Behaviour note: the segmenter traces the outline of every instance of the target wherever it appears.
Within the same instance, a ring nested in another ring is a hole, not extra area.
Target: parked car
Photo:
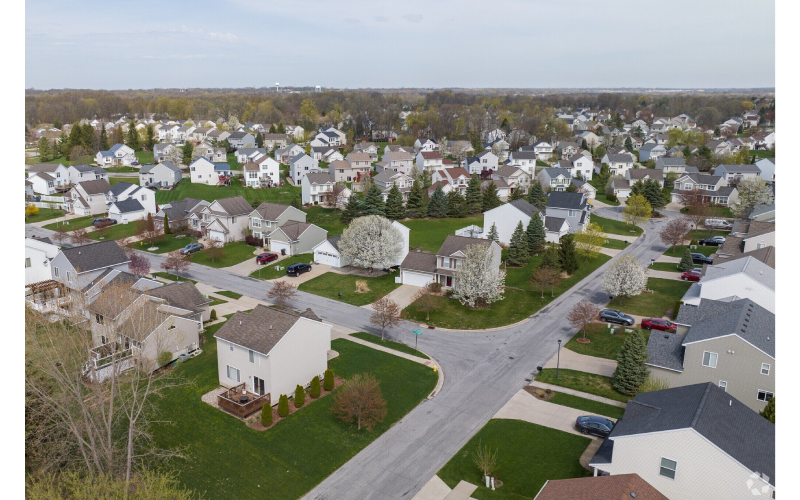
[[[308,272],[312,269],[310,264],[301,263],[297,263],[291,265],[287,267],[286,274],[289,276],[298,276],[303,273]]]
[[[646,318],[642,320],[641,325],[642,329],[649,330],[656,330],[670,332],[676,331],[677,325],[667,320],[659,318]]]
[[[579,416],[576,421],[575,425],[577,430],[586,435],[590,434],[604,438],[608,436],[614,427],[615,423],[607,418],[598,416]]]
[[[709,257],[706,256],[700,253],[691,253],[692,260],[694,264],[713,264],[713,258]]]
[[[130,164],[133,166],[138,166],[139,164],[139,162],[137,161],[135,161]]]
[[[102,217],[104,218],[99,218],[93,219],[92,224],[93,226],[97,227],[110,225],[117,224],[117,221],[113,219]]]
[[[695,282],[700,281],[701,277],[701,272],[697,271],[693,269],[693,270],[686,271],[682,273],[681,278],[682,280],[687,281]]]
[[[715,237],[707,238],[699,240],[699,244],[702,246],[719,246],[725,243],[725,237],[721,236],[713,236]]]
[[[190,243],[180,250],[180,253],[184,255],[189,255],[200,251],[204,248],[203,244],[199,243]]]
[[[605,309],[601,311],[600,316],[601,321],[623,325],[627,326],[631,326],[635,324],[635,320],[632,316],[625,314],[617,310],[609,309]]]
[[[278,255],[274,253],[263,253],[259,255],[258,255],[256,259],[257,263],[260,264],[265,264],[267,263],[278,259]]]
[[[731,229],[732,227],[731,222],[725,219],[705,219],[704,226],[708,228],[719,229]]]

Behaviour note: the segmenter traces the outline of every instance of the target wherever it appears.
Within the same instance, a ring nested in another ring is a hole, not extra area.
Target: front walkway
[[[550,359],[544,366],[544,368],[556,368],[557,364],[560,368],[569,369],[611,377],[616,369],[617,362],[613,360],[594,356],[590,356],[577,353],[567,348],[562,348],[560,354],[560,363],[557,355]]]
[[[413,498],[412,500],[475,500],[471,495],[478,487],[475,485],[462,480],[457,484],[455,488],[451,490],[444,481],[439,478],[438,475],[434,475]]]
[[[40,227],[58,222],[68,221],[76,218],[83,217],[73,213],[69,213],[65,216],[61,216],[57,217],[36,222],[26,222],[26,224],[31,226]],[[102,217],[102,215],[98,215],[97,217]]]
[[[631,235],[622,235],[610,233],[605,233],[606,237],[612,239],[621,240],[629,242],[633,242],[637,240],[639,236],[632,233]]]

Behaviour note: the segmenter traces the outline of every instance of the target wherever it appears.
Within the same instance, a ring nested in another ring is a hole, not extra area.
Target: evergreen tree
[[[276,133],[285,134],[286,132],[286,130],[284,124],[281,122],[279,122]]]
[[[634,151],[633,150],[633,146],[632,141],[630,137],[627,137],[624,144],[625,148],[630,152]]]
[[[59,137],[57,145],[58,150],[61,156],[68,157],[69,155],[69,141],[68,137],[66,133],[62,131]]]
[[[268,427],[272,425],[273,421],[273,414],[271,405],[266,404],[262,407],[261,414],[261,423],[264,427]]]
[[[361,203],[358,198],[355,194],[350,196],[346,205],[340,216],[341,220],[344,224],[349,224],[352,220],[361,216],[362,212]]]
[[[560,259],[559,250],[554,246],[548,246],[542,255],[541,267],[546,267],[554,269],[558,271],[562,270]]]
[[[775,397],[773,396],[768,402],[764,409],[760,413],[760,415],[767,419],[772,423],[775,424]]]
[[[691,249],[687,248],[678,266],[679,271],[687,271],[694,268],[695,266],[693,262],[691,254]]]
[[[587,143],[585,139],[583,139],[581,143],[581,148],[585,150],[588,150],[589,148]]]
[[[519,187],[515,188],[508,199],[508,201],[514,201],[520,199],[525,199],[526,195],[525,188],[521,186],[517,186]]]
[[[165,211],[163,224],[164,226],[164,235],[168,235],[172,233],[169,223],[168,215]]]
[[[422,185],[420,179],[416,178],[411,187],[408,200],[406,203],[406,209],[410,217],[418,217],[423,216],[425,212],[424,207],[424,194]]]
[[[388,193],[385,206],[385,214],[388,219],[395,220],[403,219],[405,215],[405,208],[403,204],[403,196],[396,184],[393,184]]]
[[[448,207],[447,197],[443,191],[440,184],[435,190],[428,205],[427,216],[437,218],[447,217]]]
[[[372,182],[366,194],[364,204],[363,211],[364,215],[376,215],[385,216],[385,205],[381,191],[375,183]]]
[[[665,207],[669,201],[668,198],[657,181],[653,179],[649,179],[644,182],[643,188],[641,193],[651,206],[652,210],[656,211]]]
[[[499,243],[499,237],[497,228],[495,223],[493,223],[491,227],[488,235],[488,239],[497,243]]]
[[[478,174],[473,174],[466,189],[466,196],[467,212],[470,214],[476,214],[481,212],[482,206],[481,182]]]
[[[528,241],[521,221],[520,221],[512,234],[507,254],[507,259],[509,264],[515,266],[524,266],[527,262],[529,256],[528,249]]]
[[[311,382],[309,393],[310,397],[313,399],[319,398],[321,391],[321,387],[320,380],[319,376],[315,376]]]
[[[324,373],[323,388],[324,386],[325,391],[333,391],[335,383],[334,374],[332,370],[329,367]]]
[[[502,203],[498,195],[498,191],[496,186],[493,181],[490,181],[483,193],[482,206],[482,211],[484,212],[500,206]]]
[[[619,393],[629,396],[635,396],[640,388],[647,379],[648,369],[642,364],[648,360],[647,349],[647,344],[638,330],[626,338],[617,359],[617,367],[612,378],[612,385]]]
[[[60,129],[63,127],[63,123],[59,119],[55,119],[53,122],[53,127],[59,129]]]
[[[295,392],[294,402],[295,408],[300,408],[304,406],[305,400],[305,392],[302,386],[298,384],[296,387]]]
[[[578,257],[574,241],[574,238],[572,234],[568,234],[561,238],[560,242],[559,257],[562,270],[571,275],[580,267],[580,263]]]
[[[152,125],[148,125],[146,131],[146,142],[145,147],[150,151],[152,151],[156,142],[155,137],[155,133]],[[101,149],[103,148],[102,143],[102,137],[101,138]]]
[[[269,134],[273,134],[277,133],[276,130],[276,128],[274,124],[271,124],[268,132]]]
[[[539,180],[535,180],[531,185],[528,192],[527,201],[537,208],[541,211],[544,211],[546,206],[547,201],[547,197]]]
[[[293,207],[301,210],[302,208],[302,203],[300,198],[299,196],[297,197],[293,197],[291,203],[289,204]]]
[[[447,194],[448,213],[448,217],[455,218],[462,218],[466,216],[466,199],[458,191],[454,190]]]
[[[289,412],[288,396],[286,394],[282,394],[279,398],[278,407],[278,415],[282,418],[288,416]]]
[[[76,124],[71,128],[69,136],[69,144],[68,149],[72,149],[76,145],[80,144],[81,142],[82,128]],[[101,139],[103,136],[103,132],[105,131],[105,127],[101,127]],[[102,149],[107,151],[108,147],[108,141],[106,138],[106,148]]]
[[[531,218],[526,230],[526,235],[528,243],[528,250],[530,255],[537,255],[541,253],[545,246],[545,228],[542,219],[538,214],[534,214]]]
[[[38,145],[39,159],[43,162],[48,162],[51,158],[50,143],[48,139],[44,136],[39,140]]]
[[[190,141],[186,141],[182,148],[181,147],[183,164],[188,166],[192,161],[193,144]]]
[[[574,193],[578,192],[578,188],[576,184],[572,183],[570,183],[565,190],[567,192]]]
[[[263,136],[262,136],[260,131],[258,131],[256,136],[255,139],[256,145],[258,148],[262,148],[264,143],[264,141]]]
[[[127,145],[135,150],[139,148],[139,139],[138,132],[133,121],[128,124],[127,139]]]

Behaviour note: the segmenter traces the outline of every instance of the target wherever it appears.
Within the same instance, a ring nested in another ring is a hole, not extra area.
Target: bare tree
[[[434,284],[430,283],[417,291],[412,298],[412,301],[417,307],[426,312],[426,321],[430,321],[430,312],[441,307],[441,304],[439,294],[434,291]]]
[[[710,214],[710,209],[707,197],[701,189],[695,188],[691,190],[683,191],[679,196],[680,202],[689,209],[685,216],[691,221],[692,228],[697,229]]]
[[[689,225],[690,223],[688,218],[680,218],[678,219],[673,219],[666,223],[659,234],[661,241],[670,246],[670,251],[674,246],[681,245],[684,241],[686,236],[690,229]]]
[[[573,327],[583,331],[583,338],[585,341],[585,331],[587,326],[597,321],[600,313],[600,307],[587,299],[583,299],[573,307],[567,315],[567,319]]]
[[[88,232],[86,228],[77,228],[70,233],[70,242],[76,245],[82,245],[87,244],[93,241],[91,237],[89,237]]]
[[[551,288],[551,296],[554,296],[554,289],[560,284],[561,278],[559,271],[549,267],[538,267],[533,273],[529,282],[535,290],[540,290],[542,294],[541,298],[544,298],[544,291]]]
[[[150,271],[150,261],[145,257],[137,253],[132,253],[130,256],[130,261],[128,266],[131,273],[139,277],[146,276]]]
[[[216,259],[222,259],[224,256],[224,245],[222,241],[210,237],[206,239],[207,253],[211,259],[212,263],[216,261]]]
[[[63,246],[64,241],[70,239],[70,235],[68,233],[68,228],[63,224],[58,224],[54,230],[53,239],[57,242],[59,246]]]
[[[489,476],[497,469],[497,459],[498,451],[491,448],[487,445],[484,447],[480,441],[478,447],[472,456],[473,461],[475,464],[481,471],[484,477]]]
[[[177,277],[179,273],[187,271],[190,263],[186,256],[180,253],[180,250],[175,250],[168,253],[165,261],[161,263],[161,267],[168,273],[171,269],[173,274]]]
[[[400,323],[400,316],[401,310],[397,303],[393,301],[386,296],[381,295],[372,305],[374,312],[370,318],[370,322],[375,325],[381,327],[381,339],[383,340],[385,336],[385,329],[393,327]]]
[[[386,402],[382,396],[379,383],[375,377],[369,373],[356,374],[334,393],[331,411],[338,418],[349,423],[356,423],[359,431],[363,427],[370,430],[384,419],[387,413]]]
[[[270,290],[267,295],[268,298],[275,300],[277,306],[281,309],[286,309],[289,302],[297,297],[297,291],[295,285],[285,280],[279,280],[272,283]]]

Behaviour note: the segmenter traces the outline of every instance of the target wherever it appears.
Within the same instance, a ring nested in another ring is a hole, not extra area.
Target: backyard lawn
[[[36,223],[55,218],[60,217],[64,215],[64,211],[60,209],[40,208],[36,214],[30,215],[25,216],[25,223]]]
[[[130,248],[134,248],[156,254],[162,254],[183,248],[184,247],[192,242],[192,238],[186,237],[178,238],[173,235],[162,235],[155,241],[153,246],[157,247],[157,250],[152,251],[148,250],[149,245],[145,243],[141,246],[139,242],[134,242],[128,245]]]
[[[342,222],[340,218],[342,211],[338,209],[326,208],[319,206],[312,206],[305,210],[307,217],[307,222],[314,224],[328,231],[328,238],[342,234],[347,225]]]
[[[614,324],[614,334],[609,333],[610,330],[605,323],[589,325],[586,330],[586,338],[590,340],[590,343],[581,343],[576,340],[583,338],[583,333],[579,331],[566,343],[564,347],[574,352],[585,355],[616,360],[626,338],[636,332],[634,329],[631,333],[625,333],[625,328]],[[649,339],[649,331],[641,331],[646,341]]]
[[[376,300],[379,295],[385,295],[401,285],[394,282],[399,273],[389,273],[380,277],[369,278],[350,274],[342,274],[327,272],[299,285],[299,290],[357,306],[370,304]],[[356,281],[365,281],[369,291],[362,293],[356,292]]]
[[[181,448],[186,459],[176,459],[169,463],[183,485],[204,493],[206,498],[222,498],[230,495],[233,488],[237,497],[248,498],[296,499],[303,495],[377,438],[422,401],[435,388],[437,377],[433,370],[421,364],[342,339],[332,340],[332,348],[340,354],[328,364],[338,376],[348,378],[357,373],[371,373],[380,381],[382,393],[388,404],[386,418],[371,431],[361,430],[337,420],[329,411],[333,398],[328,396],[316,401],[306,401],[306,407],[282,420],[269,430],[261,432],[250,428],[236,418],[201,401],[202,395],[219,386],[216,347],[213,335],[223,322],[207,328],[202,354],[176,368],[174,372],[192,383],[171,389],[157,403],[161,420],[169,423],[155,425],[152,430],[156,443],[162,447]]]
[[[559,378],[556,378],[556,368],[544,368],[535,378],[536,381],[560,386],[595,395],[604,397],[622,402],[626,402],[631,398],[616,391],[611,384],[611,377],[607,377],[595,374],[567,369],[559,369]]]
[[[272,263],[260,266],[260,269],[250,274],[250,277],[260,279],[269,280],[284,277],[286,276],[286,267],[295,263],[312,263],[314,258],[312,254],[298,254],[300,255],[290,256],[285,258],[276,263]],[[281,268],[279,270],[275,270],[276,266]]]
[[[643,231],[641,227],[631,225],[623,221],[619,221],[605,218],[592,214],[591,217],[591,222],[597,223],[605,233],[615,234],[629,236],[639,236]]]
[[[232,266],[256,257],[254,253],[256,248],[242,241],[238,241],[225,244],[223,248],[222,256],[212,259],[207,249],[190,255],[190,260],[194,263],[216,268],[220,268]]]
[[[112,186],[116,185],[117,183],[124,182],[136,185],[140,185],[140,181],[138,178],[130,177],[109,177],[109,184]]]
[[[410,229],[410,245],[412,249],[420,248],[424,251],[433,252],[437,252],[448,235],[454,235],[456,230],[472,225],[483,226],[483,215],[461,218],[424,219],[410,219],[398,221]]]
[[[89,227],[92,225],[92,221],[97,217],[95,216],[87,216],[85,217],[73,218],[66,221],[66,227],[70,230]],[[43,226],[45,229],[54,230],[59,226],[62,225],[63,221],[57,221],[50,224]]]
[[[773,150],[751,150],[749,155],[759,158],[768,158],[775,157],[775,151]]]
[[[262,189],[248,188],[242,185],[238,178],[233,178],[230,186],[220,186],[191,183],[189,179],[185,179],[172,190],[160,190],[156,192],[156,201],[160,204],[189,197],[211,201],[222,198],[242,195],[249,203],[266,201],[290,205],[292,199],[300,196],[300,188],[287,185],[282,187],[270,189]]]
[[[118,167],[104,167],[105,171],[111,174],[118,173],[130,173],[139,172],[139,168],[134,167],[130,166],[122,166]]]
[[[585,411],[589,413],[604,416],[615,419],[621,419],[624,414],[624,408],[564,393],[556,392],[551,398],[547,399],[547,402]]]
[[[691,285],[691,283],[678,280],[648,277],[647,288],[654,293],[643,293],[637,296],[628,298],[616,297],[608,306],[629,314],[652,317],[662,317],[680,300]]]
[[[461,480],[480,486],[471,496],[479,500],[498,499],[515,500],[534,497],[547,480],[565,479],[588,476],[588,472],[579,464],[579,458],[591,441],[589,438],[515,419],[492,419],[459,450],[437,474],[450,488],[454,488]],[[482,484],[482,474],[472,458],[479,446],[487,446],[497,453],[497,478],[504,484],[493,492]]]
[[[151,151],[135,151],[135,155],[139,164],[141,165],[146,164],[152,164],[154,160],[154,153]]]
[[[232,170],[242,170],[242,166],[238,164],[238,161],[236,157],[235,153],[231,152],[226,154],[226,161]]]
[[[390,340],[381,340],[381,338],[372,334],[364,332],[357,332],[350,335],[366,341],[402,352],[426,359],[430,358],[423,353],[414,349],[414,348],[408,345]]]

